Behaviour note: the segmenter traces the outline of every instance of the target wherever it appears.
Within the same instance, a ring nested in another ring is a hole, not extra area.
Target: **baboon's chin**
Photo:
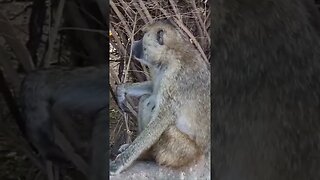
[[[141,63],[145,65],[150,66],[150,63],[142,58],[139,58],[135,56],[133,57]]]

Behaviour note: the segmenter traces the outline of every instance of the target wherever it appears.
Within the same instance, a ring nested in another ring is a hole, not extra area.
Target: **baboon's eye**
[[[163,34],[164,34],[163,30],[159,30],[157,33],[157,40],[160,45],[163,45],[164,44],[163,39]]]

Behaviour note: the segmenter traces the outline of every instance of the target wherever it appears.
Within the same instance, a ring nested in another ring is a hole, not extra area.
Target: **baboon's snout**
[[[133,42],[131,47],[132,51],[133,58],[134,57],[137,59],[143,59],[143,49],[142,38],[141,40],[135,41]]]

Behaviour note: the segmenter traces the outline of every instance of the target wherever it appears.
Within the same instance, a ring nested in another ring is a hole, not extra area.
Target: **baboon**
[[[142,131],[138,136],[115,160],[110,163],[110,174],[113,175],[119,173],[132,164],[133,160],[134,161],[151,148],[151,152],[159,164],[173,167],[180,166],[197,157],[189,158],[188,155],[194,156],[208,153],[210,149],[210,76],[209,67],[198,52],[188,40],[187,42],[169,19],[165,21],[159,21],[149,25],[144,28],[144,35],[142,39],[133,43],[132,48],[133,56],[140,62],[149,66],[154,72],[153,81],[140,83],[140,85],[147,87],[145,92],[150,93],[150,95],[147,99],[154,103],[155,107],[149,119],[145,120],[148,116],[141,118],[147,123],[146,127],[141,127]],[[124,94],[129,92],[124,90],[120,95],[120,105],[124,99]],[[132,90],[131,93],[136,95],[137,91]]]
[[[148,150],[143,153],[138,159],[143,160],[150,160],[155,159],[158,164],[172,167],[173,168],[178,168],[183,167],[187,165],[196,160],[201,155],[200,149],[191,138],[189,138],[187,134],[183,133],[175,126],[172,126],[162,134],[159,141]],[[117,87],[118,102],[122,102],[118,105],[123,109],[125,108],[123,102],[125,102],[123,96],[126,95],[139,97],[140,96],[138,108],[138,133],[142,132],[150,122],[150,120],[154,112],[156,106],[155,97],[152,93],[152,81],[148,81],[146,82],[129,84],[122,84]],[[119,151],[122,152],[127,148],[129,144],[125,144],[120,147]],[[183,145],[188,144],[188,148],[177,145]]]
[[[305,179],[312,180],[320,179],[320,60],[320,30],[319,13],[311,0],[259,0],[213,0],[213,44],[212,62],[214,102],[213,113],[214,124],[213,133],[213,159],[214,179],[225,180],[299,180]]]
[[[53,124],[57,125],[64,132],[66,136],[75,147],[76,150],[83,148],[77,132],[74,132],[71,123],[76,123],[73,115],[80,115],[86,119],[92,120],[91,163],[90,178],[94,180],[108,177],[105,170],[107,167],[107,152],[106,148],[107,128],[106,124],[108,119],[107,112],[107,77],[106,67],[102,66],[100,67],[70,68],[67,67],[53,68],[35,71],[27,75],[24,79],[21,86],[21,109],[24,117],[26,130],[28,138],[44,158],[54,161],[61,160],[65,161],[67,160],[59,146],[55,145],[53,131]]]

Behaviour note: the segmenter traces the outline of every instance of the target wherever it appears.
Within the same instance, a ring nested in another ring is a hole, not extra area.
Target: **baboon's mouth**
[[[137,59],[137,60],[142,59],[143,59],[143,47],[142,40],[138,40],[140,41],[134,41],[132,44],[132,53],[133,57]]]

